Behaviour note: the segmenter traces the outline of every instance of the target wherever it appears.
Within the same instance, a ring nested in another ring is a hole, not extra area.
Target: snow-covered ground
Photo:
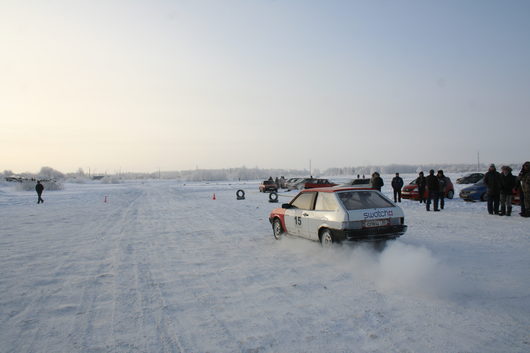
[[[301,239],[274,240],[268,218],[270,210],[279,205],[268,203],[266,195],[257,192],[257,183],[236,184],[222,183],[185,184],[168,181],[141,181],[116,184],[65,184],[65,190],[44,193],[45,204],[37,206],[35,193],[15,191],[10,185],[0,185],[0,352],[406,352],[530,352],[530,220],[516,215],[510,218],[487,215],[484,203],[466,203],[457,198],[446,202],[446,209],[439,213],[426,212],[420,203],[403,201],[409,232],[380,253],[365,247],[347,245],[325,250],[317,244]],[[236,201],[235,192],[239,187],[247,191],[247,200]],[[385,176],[385,190],[389,193],[390,176]],[[286,203],[290,198],[286,195],[279,198]]]

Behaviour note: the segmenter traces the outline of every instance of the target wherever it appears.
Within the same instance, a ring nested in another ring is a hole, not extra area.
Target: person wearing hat
[[[511,216],[512,208],[513,189],[516,187],[516,177],[511,173],[512,169],[508,166],[501,166],[500,185],[501,183],[500,192],[500,216]]]
[[[492,163],[489,167],[488,172],[485,173],[484,179],[484,183],[487,187],[487,196],[488,198],[487,203],[487,207],[489,214],[499,214],[500,191],[501,185],[500,177],[500,173],[496,171],[496,167]]]

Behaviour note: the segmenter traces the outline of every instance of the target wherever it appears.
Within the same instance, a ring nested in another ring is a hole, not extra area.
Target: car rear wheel
[[[483,200],[484,202],[487,201],[488,197],[487,193],[483,193],[480,198],[482,202]]]
[[[449,199],[453,199],[454,195],[454,191],[453,190],[449,190],[447,194],[447,198]]]
[[[320,239],[322,247],[327,248],[331,247],[333,245],[334,241],[333,235],[332,234],[330,230],[326,229],[321,232],[321,234]]]
[[[275,238],[275,239],[279,240],[283,237],[284,233],[283,226],[282,228],[281,222],[277,217],[273,222],[273,234]]]

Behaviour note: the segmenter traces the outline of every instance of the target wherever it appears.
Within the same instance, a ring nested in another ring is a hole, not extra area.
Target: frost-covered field
[[[300,239],[274,240],[267,217],[274,205],[267,202],[266,195],[257,193],[257,184],[187,184],[165,181],[150,181],[115,184],[65,184],[64,191],[44,192],[45,205],[37,205],[34,192],[19,192],[4,183],[0,188],[0,352],[386,352],[530,352],[530,220],[517,216],[509,217],[488,216],[483,203],[469,204],[457,199],[448,201],[442,213],[427,213],[418,202],[403,201],[409,232],[381,253],[363,247],[341,246],[325,252],[318,244]],[[235,192],[239,187],[247,191],[247,200],[236,201]]]

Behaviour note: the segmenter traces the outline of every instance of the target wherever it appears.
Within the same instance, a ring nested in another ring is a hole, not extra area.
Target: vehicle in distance
[[[305,180],[304,178],[291,178],[287,180],[285,184],[285,188],[289,190],[295,190],[297,189],[297,185]]]
[[[259,186],[259,191],[262,192],[277,192],[278,190],[277,184],[274,181],[270,180],[264,180]]]
[[[418,200],[420,199],[419,194],[418,186],[416,184],[416,179],[415,179],[404,187],[402,191],[402,198],[407,199]],[[446,179],[446,184],[444,192],[444,197],[449,199],[453,199],[454,195],[454,187],[449,177],[445,177]],[[428,188],[426,187],[424,194],[424,199],[428,199]]]
[[[459,193],[460,198],[466,201],[474,202],[479,201],[487,201],[488,197],[487,191],[487,187],[482,179],[476,183],[461,190],[460,195]],[[520,203],[520,197],[519,192],[514,190],[513,193],[512,204],[519,205]]]
[[[336,186],[338,185],[332,182],[331,182],[327,179],[313,179],[315,178],[306,180],[302,187],[305,189],[310,189],[315,188],[330,187]]]
[[[483,180],[480,180],[473,185],[463,188],[459,194],[460,198],[466,201],[487,201],[487,188]]]
[[[345,241],[362,241],[383,243],[387,240],[396,239],[407,231],[403,210],[377,190],[346,187],[334,187],[332,188],[323,188],[307,189],[300,192],[291,202],[273,210],[269,217],[275,238],[280,239],[285,234],[297,236],[321,242],[323,246],[329,246],[333,243],[339,243]]]
[[[340,185],[342,188],[342,186],[366,188],[370,188],[371,186],[371,180],[368,178],[356,178],[358,179],[353,179],[345,183]]]
[[[482,173],[473,173],[469,174],[457,179],[456,182],[458,184],[474,184],[478,182],[484,178],[484,174]]]

